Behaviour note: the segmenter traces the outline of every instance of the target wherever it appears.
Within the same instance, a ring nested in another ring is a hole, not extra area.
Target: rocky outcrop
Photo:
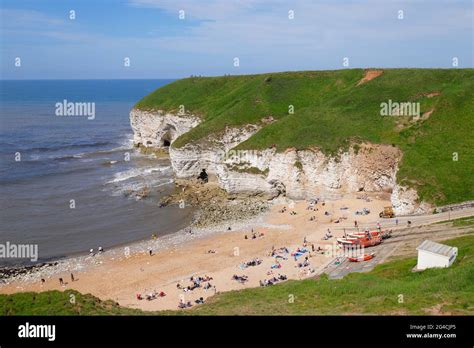
[[[430,205],[424,202],[420,202],[418,194],[415,189],[395,184],[393,190],[391,197],[391,202],[394,210],[397,215],[420,214],[428,212],[431,208]]]
[[[357,144],[335,156],[327,156],[316,148],[303,150],[289,149],[282,153],[273,148],[262,150],[239,150],[235,148],[256,133],[261,127],[256,125],[247,125],[240,128],[227,127],[221,134],[216,134],[179,148],[171,147],[169,152],[172,166],[177,178],[197,177],[204,167],[208,172],[229,195],[248,197],[257,196],[268,199],[272,199],[282,195],[295,199],[321,198],[335,199],[347,194],[358,192],[383,192],[390,196],[396,214],[407,214],[424,211],[429,207],[424,204],[420,204],[416,190],[398,186],[396,177],[402,154],[398,148],[389,145],[365,144]],[[169,138],[171,143],[179,136],[198,124],[200,119],[190,116],[183,117],[164,113],[150,113],[139,111],[131,111],[132,125],[135,135],[135,142],[147,147],[163,147],[165,136],[172,126],[174,130]]]
[[[138,146],[153,147],[169,147],[172,142],[180,136],[196,126],[200,123],[200,119],[193,115],[178,115],[161,111],[156,111],[150,112],[134,109],[131,110],[130,117],[131,126],[134,133],[134,144]]]

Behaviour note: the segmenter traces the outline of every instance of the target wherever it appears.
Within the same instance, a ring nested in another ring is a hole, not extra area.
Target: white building
[[[451,266],[457,256],[458,252],[458,248],[445,245],[431,241],[425,240],[417,247],[418,253],[418,261],[416,269],[419,270],[423,270],[428,268],[447,267]]]

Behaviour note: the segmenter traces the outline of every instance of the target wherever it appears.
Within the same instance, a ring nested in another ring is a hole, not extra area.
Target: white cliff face
[[[415,189],[406,187],[396,184],[394,187],[393,192],[391,196],[391,202],[395,213],[398,215],[418,214],[427,213],[432,207],[425,202],[419,203],[419,197],[417,192]]]
[[[384,192],[391,195],[391,202],[397,215],[424,212],[429,206],[425,204],[419,204],[416,190],[399,186],[396,181],[398,165],[403,153],[398,149],[389,145],[363,144],[357,146],[357,150],[353,147],[335,157],[329,157],[317,149],[300,150],[288,149],[281,154],[274,149],[258,150],[235,150],[235,147],[255,134],[261,127],[253,125],[247,125],[240,128],[228,128],[220,134],[215,134],[197,142],[188,144],[180,148],[170,147],[170,158],[175,175],[180,178],[195,177],[205,168],[208,173],[215,175],[221,187],[231,194],[247,196],[261,196],[270,199],[283,195],[293,199],[305,199],[318,197],[327,199],[336,198],[355,192]],[[131,112],[132,125],[135,135],[135,144],[141,143],[145,146],[162,147],[165,139],[170,138],[170,142],[199,124],[199,118],[160,113],[150,113],[135,110]],[[171,128],[175,129],[170,133]]]
[[[218,176],[222,186],[229,192],[237,193],[241,190],[247,191],[257,186],[259,191],[266,190],[269,196],[275,196],[284,192],[288,197],[296,199],[305,199],[317,197],[336,198],[345,194],[362,191],[367,192],[391,192],[391,188],[395,185],[397,164],[401,156],[400,150],[390,146],[380,145],[362,145],[357,153],[353,149],[343,153],[337,158],[328,157],[316,149],[298,151],[294,149],[289,149],[283,153],[278,153],[273,149],[262,151],[251,151],[245,156],[240,156],[243,160],[227,160],[227,165],[222,167]],[[257,168],[262,174],[250,175],[235,171],[236,166],[242,169]],[[253,180],[259,180],[256,186]]]
[[[146,147],[167,147],[178,137],[196,126],[200,123],[200,119],[192,115],[184,115],[182,116],[169,113],[165,113],[161,111],[148,112],[135,109],[131,109],[130,116],[131,126],[134,133],[134,145],[142,145]]]
[[[218,137],[212,136],[193,144],[188,144],[181,148],[170,148],[170,155],[172,166],[176,176],[180,178],[184,178],[196,176],[205,168],[208,173],[217,175],[226,157],[227,152],[236,146],[249,138],[258,131],[259,127],[252,125],[248,125],[241,128],[228,128]]]

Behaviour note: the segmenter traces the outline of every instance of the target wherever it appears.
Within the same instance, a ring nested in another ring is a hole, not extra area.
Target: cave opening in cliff
[[[176,129],[172,126],[170,126],[170,125],[166,127],[166,131],[164,135],[163,135],[161,139],[163,148],[164,147],[169,147],[171,143],[171,142],[174,138],[176,133]]]

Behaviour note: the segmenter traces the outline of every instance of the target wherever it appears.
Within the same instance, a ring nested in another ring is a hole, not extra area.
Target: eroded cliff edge
[[[336,199],[344,195],[358,192],[381,193],[389,196],[396,214],[401,215],[426,212],[430,207],[426,202],[420,202],[416,190],[397,184],[398,168],[403,155],[396,146],[366,143],[354,144],[347,149],[334,156],[328,156],[316,148],[301,150],[291,148],[279,153],[274,147],[263,150],[242,150],[238,146],[257,132],[262,126],[248,124],[238,128],[226,127],[224,131],[190,143],[178,148],[171,146],[176,139],[198,125],[202,120],[195,115],[185,114],[181,115],[160,111],[145,111],[133,109],[130,114],[131,124],[134,134],[135,145],[151,148],[168,148],[172,167],[177,178],[195,178],[205,168],[211,176],[229,195],[237,197],[261,197],[267,199],[272,199],[283,196],[293,199],[308,199],[318,197],[329,199]]]

